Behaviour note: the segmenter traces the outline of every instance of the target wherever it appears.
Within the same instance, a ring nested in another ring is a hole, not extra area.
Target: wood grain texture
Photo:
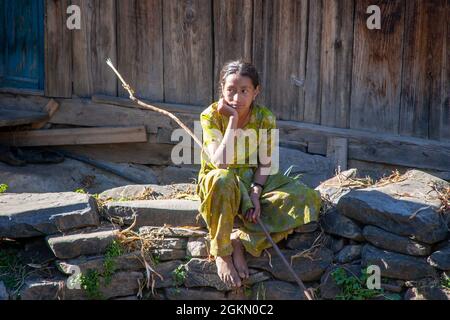
[[[322,30],[320,70],[321,102],[321,124],[329,126],[348,128],[349,124],[352,68],[354,10],[355,0],[329,0],[323,8],[323,25]]]
[[[72,93],[72,82],[73,78],[72,71],[72,34],[66,27],[66,10],[69,4],[69,0],[46,0],[45,11],[45,45],[45,95],[49,97],[71,97]]]
[[[212,2],[207,0],[163,0],[164,63],[164,90],[165,102],[172,103],[199,104],[207,106],[212,102],[213,94],[213,78],[212,21]]]
[[[377,132],[398,133],[401,85],[402,57],[404,24],[405,12],[404,7],[405,1],[399,0],[362,0],[356,1],[355,22],[352,81],[352,87],[350,121],[350,128],[369,130]],[[369,16],[366,12],[369,5],[378,5],[381,10],[381,30],[368,30],[366,23]]]
[[[75,0],[71,3],[79,6],[81,10],[81,29],[73,32],[73,93],[80,97],[89,97],[94,94],[102,94],[117,95],[117,80],[115,75],[106,64],[106,59],[109,58],[113,61],[117,61],[116,54],[116,2],[113,0]]]
[[[252,58],[253,4],[253,0],[213,0],[214,26],[214,98],[216,101],[219,97],[219,78],[220,70],[227,61],[241,59],[252,62]]]
[[[261,74],[263,92],[259,101],[270,108],[276,115],[280,119],[302,120],[304,107],[304,91],[302,85],[297,85],[305,79],[307,20],[307,1],[303,0],[288,1],[282,0],[278,1],[255,1],[254,28],[254,46],[253,50],[254,62]]]
[[[163,66],[162,0],[147,0],[143,1],[133,0],[117,1],[117,17],[118,69],[129,84],[135,89],[137,97],[151,99],[157,101],[163,101],[164,97]],[[119,96],[129,96],[119,83]]]
[[[446,22],[449,18],[444,9],[446,0],[425,1],[421,0],[406,1],[406,13],[405,38],[403,60],[402,94],[400,114],[400,134],[425,138],[430,136],[429,132],[435,130],[434,136],[439,136],[439,120],[435,123],[441,114],[440,109],[443,103],[440,93],[442,89],[442,67],[444,63],[443,50],[444,43],[438,39],[444,39],[446,31]]]

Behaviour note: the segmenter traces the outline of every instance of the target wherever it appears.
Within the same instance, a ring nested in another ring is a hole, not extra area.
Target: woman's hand
[[[234,108],[228,104],[227,104],[223,98],[221,98],[218,103],[218,112],[223,115],[227,117],[233,116],[237,118],[238,114],[235,108]]]
[[[254,206],[255,207],[248,210],[247,209],[246,218],[247,220],[254,223],[257,223],[257,221],[260,216],[261,212],[261,208],[260,204],[259,195],[257,194],[252,193],[250,196],[251,199]]]

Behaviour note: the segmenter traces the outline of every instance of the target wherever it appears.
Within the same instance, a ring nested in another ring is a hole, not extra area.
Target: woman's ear
[[[259,94],[260,92],[260,85],[258,85],[255,90],[253,99],[254,101]]]

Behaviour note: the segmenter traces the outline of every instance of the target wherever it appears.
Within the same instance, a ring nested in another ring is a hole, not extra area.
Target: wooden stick
[[[210,159],[209,155],[205,149],[204,151],[201,143],[188,127],[183,124],[176,116],[171,113],[164,110],[151,105],[145,103],[141,101],[134,96],[134,92],[132,88],[125,81],[117,70],[112,63],[110,59],[107,59],[107,63],[116,74],[122,83],[123,88],[129,93],[129,98],[140,106],[166,115],[176,121],[194,140],[201,148],[203,152],[207,155],[208,159]],[[258,217],[258,222],[262,228],[268,240],[272,245],[277,253],[293,276],[303,293],[308,300],[313,300],[311,296],[308,292],[303,283],[284,256],[274,241],[271,237],[266,227],[262,221]]]

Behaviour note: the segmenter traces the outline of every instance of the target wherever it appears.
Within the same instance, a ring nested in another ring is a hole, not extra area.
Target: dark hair
[[[222,87],[225,83],[226,78],[230,75],[235,74],[242,76],[246,76],[251,79],[252,83],[255,88],[260,85],[260,81],[258,72],[256,68],[252,63],[246,62],[242,60],[236,60],[234,61],[230,61],[225,64],[222,69],[220,73],[220,83],[219,90],[220,90],[219,94],[221,94]]]

